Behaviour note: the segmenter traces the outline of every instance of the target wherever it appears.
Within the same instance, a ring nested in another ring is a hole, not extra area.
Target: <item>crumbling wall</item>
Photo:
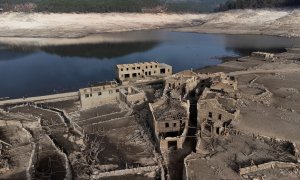
[[[72,92],[68,93],[64,93],[48,95],[35,97],[22,98],[18,99],[11,99],[0,101],[0,106],[3,105],[21,104],[29,103],[36,102],[34,103],[51,102],[60,101],[74,99],[79,99],[79,93],[77,92]]]
[[[212,91],[221,92],[221,93],[230,94],[234,93],[237,89],[237,81],[235,77],[234,76],[230,76],[222,72],[218,72],[220,73],[215,73],[210,75],[209,74],[211,83],[210,88]]]
[[[253,138],[258,139],[262,141],[268,141],[280,143],[288,143],[292,146],[293,154],[297,159],[299,163],[300,161],[300,153],[299,148],[295,142],[292,142],[288,140],[284,140],[277,138],[270,137],[257,134],[255,134],[247,132],[243,132],[237,129],[229,129],[229,134],[240,135],[252,136]]]
[[[198,110],[198,123],[199,125],[203,123],[206,119],[212,119],[210,120],[215,121],[219,120],[223,122],[225,122],[229,120],[235,120],[238,115],[239,110],[234,113],[230,113],[223,109],[217,107],[213,108],[209,106],[204,106],[206,105],[200,104],[198,102],[197,106]],[[219,117],[221,114],[221,118]],[[217,104],[217,101],[216,102]]]
[[[264,170],[277,168],[281,169],[288,168],[294,168],[299,167],[299,165],[294,163],[289,163],[276,161],[272,161],[270,162],[258,165],[248,166],[250,167],[240,168],[239,170],[239,174],[241,175],[250,174],[248,173],[253,173]]]
[[[137,174],[144,174],[148,172],[156,172],[161,168],[158,166],[149,166],[147,167],[141,167],[129,169],[118,170],[106,172],[100,172],[94,171],[92,176],[91,174],[91,179],[96,179],[112,177],[117,176],[121,176]]]
[[[91,97],[85,97],[85,94],[81,94],[80,98],[81,102],[81,106],[83,110],[99,106],[105,104],[110,103],[117,102],[117,101],[119,97],[119,92],[116,92],[116,90],[113,90],[111,94],[109,91],[103,91],[101,95],[97,94],[100,92],[93,92]]]
[[[155,133],[156,140],[159,147],[162,152],[167,152],[169,148],[170,144],[168,143],[172,142],[172,147],[174,146],[176,149],[181,149],[185,140],[188,129],[189,107],[189,101],[185,102],[180,102],[180,106],[177,107],[180,108],[184,108],[185,112],[184,111],[182,118],[180,115],[179,117],[171,116],[164,116],[165,119],[157,120],[155,116],[155,109],[160,108],[164,104],[165,100],[166,99],[160,99],[160,100],[153,104],[149,103],[149,107],[152,114],[153,120],[152,125],[153,123],[153,130]],[[162,133],[163,134],[170,132],[178,132],[182,133],[177,135],[179,136],[170,137],[172,136],[163,137]],[[183,132],[179,132],[182,131],[182,125],[184,125],[184,127]],[[173,114],[174,109],[171,113],[173,115]],[[176,143],[176,147],[175,147],[175,143]]]
[[[130,106],[134,105],[136,102],[143,102],[146,98],[146,96],[144,92],[138,92],[140,93],[129,95],[127,95],[125,103],[126,103]]]
[[[186,86],[185,87],[187,92],[189,92],[196,88],[199,82],[200,81],[198,81],[196,76],[193,76],[193,77],[187,80],[186,82]]]
[[[149,108],[150,111],[149,111],[151,114],[149,118],[146,118],[149,125],[154,133],[152,133],[156,135],[155,130],[154,121],[155,123],[155,118],[153,112],[153,107],[151,103],[148,104]]]
[[[116,66],[116,79],[117,79],[123,84],[129,81],[135,81],[135,82],[140,79],[143,80],[147,80],[147,79],[151,81],[152,78],[161,78],[172,74],[172,66],[163,63],[153,62],[144,62],[142,63],[124,64],[120,64]]]
[[[95,87],[95,90],[91,88],[88,88],[80,90],[80,94],[81,106],[83,110],[99,106],[105,104],[116,102],[120,100],[126,103],[127,105],[132,106],[137,102],[141,102],[145,100],[146,96],[144,92],[135,88],[131,86],[123,86],[111,85],[111,86],[104,87],[106,86]]]
[[[188,166],[188,160],[191,156],[191,154],[189,155],[185,158],[184,157],[183,171],[183,175],[182,179],[185,180],[189,180],[190,178],[189,179]]]
[[[248,100],[250,100],[256,102],[260,102],[264,104],[269,105],[271,102],[272,93],[267,89],[264,85],[255,83],[250,83],[248,87],[251,88],[258,89],[262,91],[262,93],[254,95],[248,94],[243,93],[242,96],[244,98]]]
[[[293,145],[296,158],[297,156],[297,160],[300,164],[300,151],[296,143],[293,142]]]
[[[259,52],[252,52],[251,55],[253,57],[262,58],[266,59],[270,59],[274,58],[274,54],[273,53]]]
[[[186,138],[187,128],[186,131],[182,134],[176,137],[168,137],[164,139],[160,139],[160,148],[162,152],[167,152],[169,148],[169,147],[168,143],[171,142],[176,142],[176,147],[174,148],[178,149],[182,149]]]

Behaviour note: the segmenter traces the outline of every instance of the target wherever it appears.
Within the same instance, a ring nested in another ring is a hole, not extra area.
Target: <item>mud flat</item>
[[[188,26],[194,24],[200,23],[203,15],[199,14],[150,14],[142,13],[144,14],[130,13],[110,13],[94,14],[90,13],[84,14],[59,14],[52,13],[48,14],[38,13],[4,13],[0,15],[0,37],[44,37],[49,38],[53,37],[62,38],[74,38],[86,36],[91,34],[95,34],[109,32],[117,32],[163,28],[168,27],[175,27]]]
[[[202,18],[203,24],[190,27],[185,27],[177,29],[177,31],[188,32],[211,33],[236,34],[257,34],[272,35],[288,37],[300,37],[300,32],[299,21],[300,11],[298,9],[289,11],[285,10],[235,10],[224,12],[209,14]]]
[[[19,44],[36,45],[34,46],[86,43],[115,42],[126,41],[126,37],[114,34],[102,36],[101,33],[111,33],[133,31],[157,29],[167,29],[173,31],[208,33],[237,34],[257,34],[272,35],[288,37],[300,37],[300,10],[234,10],[225,12],[205,14],[168,14],[162,13],[158,14],[118,13],[110,13],[94,14],[90,13],[84,14],[64,14],[52,13],[48,14],[38,13],[4,13],[0,14],[0,43],[15,45]]]

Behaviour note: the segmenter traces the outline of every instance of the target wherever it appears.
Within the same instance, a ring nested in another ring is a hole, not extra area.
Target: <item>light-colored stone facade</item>
[[[223,134],[226,129],[228,125],[230,125],[232,121],[236,120],[239,114],[239,110],[237,110],[236,101],[235,99],[227,97],[224,96],[219,93],[213,92],[206,88],[197,103],[198,116],[197,121],[198,126],[201,130],[201,136],[207,137],[211,137],[215,135],[219,135]]]
[[[197,74],[191,71],[187,70],[176,74],[169,76],[164,79],[164,93],[171,91],[171,96],[174,98],[183,98],[184,96],[195,88],[199,82],[199,78]]]
[[[142,102],[147,98],[144,92],[130,85],[129,86],[129,81],[133,85],[137,84],[141,82],[149,82],[160,79],[167,76],[172,75],[172,68],[170,65],[151,61],[153,62],[148,62],[128,64],[120,64],[116,66],[116,79],[122,83],[120,84],[115,81],[106,82],[97,84],[96,86],[85,88],[79,90],[79,95],[82,109],[87,109],[96,107],[105,104],[109,103],[113,103],[120,100],[126,103],[130,106]]]
[[[252,52],[251,55],[253,57],[262,58],[266,59],[270,59],[274,58],[274,54],[273,53],[259,52]]]
[[[265,170],[277,168],[280,169],[288,169],[297,168],[299,165],[295,163],[282,162],[278,161],[273,161],[269,162],[257,165],[254,165],[242,168],[239,169],[239,174],[242,175],[248,174],[250,173],[254,173]]]
[[[130,86],[119,89],[121,90],[120,91],[120,100],[124,102],[130,106],[132,106],[138,103],[145,101],[146,96],[144,92],[134,87]]]
[[[189,101],[185,102],[180,102],[179,100],[169,98],[161,99],[154,103],[148,103],[152,114],[151,123],[157,141],[162,152],[166,152],[170,149],[176,150],[177,149],[181,149],[185,140],[188,129],[189,117]]]
[[[108,103],[116,102],[119,96],[120,87],[118,86],[117,82],[113,81],[109,81],[111,82],[102,83],[94,87],[90,87],[81,89],[79,90],[80,98],[81,105],[82,109],[87,109],[99,106],[103,104]]]
[[[82,110],[92,108],[105,104],[117,102],[119,100],[120,100],[131,106],[137,103],[145,101],[146,99],[145,93],[143,91],[131,86],[123,86],[114,81],[103,83],[102,83],[97,86],[81,89],[79,90],[81,106]]]
[[[153,62],[147,62],[128,64],[120,64],[116,66],[116,79],[121,82],[131,81],[135,81],[139,79],[154,78],[163,77],[167,76],[172,75],[172,66],[162,63],[155,62],[151,61]]]
[[[235,77],[233,76],[229,76],[222,72],[218,73],[214,73],[212,77],[211,78],[211,84],[210,89],[213,91],[215,91],[223,93],[234,93],[237,89],[237,81]]]

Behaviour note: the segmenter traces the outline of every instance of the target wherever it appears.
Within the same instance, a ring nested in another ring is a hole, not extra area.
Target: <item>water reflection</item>
[[[150,42],[146,41],[148,42],[132,42],[114,43],[92,44],[78,44],[74,45],[56,46],[49,46],[41,48],[41,50],[51,54],[55,54],[60,56],[63,57],[76,57],[93,58],[97,58],[101,60],[108,58],[108,59],[120,57],[128,55],[132,53],[144,52],[149,50],[153,48],[158,45],[159,45],[159,41],[154,41]]]
[[[25,51],[21,49],[20,50],[16,50],[14,47],[9,47],[2,45],[0,45],[0,61],[9,60],[11,60],[26,56],[26,55],[31,54],[32,50],[28,51]]]

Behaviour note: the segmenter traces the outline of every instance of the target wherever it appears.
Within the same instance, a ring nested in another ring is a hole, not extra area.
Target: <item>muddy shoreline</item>
[[[154,14],[122,13],[84,14],[56,14],[52,13],[48,14],[38,13],[4,13],[0,14],[0,43],[4,44],[19,45],[17,44],[38,46],[49,45],[74,44],[77,43],[96,43],[108,41],[119,41],[113,36],[117,33],[135,31],[154,30],[161,29],[171,31],[219,34],[245,34],[268,35],[286,37],[300,37],[300,10],[273,10],[268,9],[264,10],[238,10],[207,14],[164,14],[166,13]]]

